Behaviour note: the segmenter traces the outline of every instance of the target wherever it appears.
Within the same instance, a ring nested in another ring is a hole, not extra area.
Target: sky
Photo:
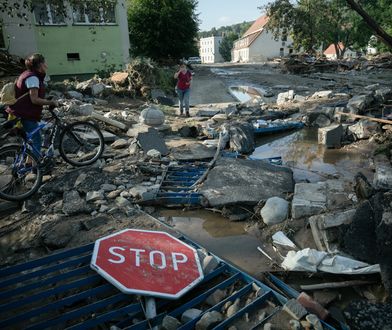
[[[236,24],[245,21],[254,21],[261,15],[261,11],[257,8],[265,5],[270,1],[266,0],[198,0],[198,6],[197,11],[199,14],[199,18],[201,22],[200,27],[200,31],[207,31],[214,27],[218,28],[222,26]]]

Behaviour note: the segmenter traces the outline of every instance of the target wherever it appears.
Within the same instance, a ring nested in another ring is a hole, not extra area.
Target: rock
[[[102,94],[105,89],[106,89],[106,85],[102,83],[98,83],[91,86],[91,93],[94,97],[95,96]]]
[[[238,297],[233,304],[228,308],[226,314],[228,319],[229,318],[233,316],[233,315],[237,313],[240,308],[240,300]]]
[[[40,237],[44,245],[50,248],[58,249],[66,247],[71,240],[81,229],[81,223],[78,221],[66,221],[64,222],[58,222],[53,224],[51,223],[47,226],[45,226]]]
[[[108,105],[109,102],[106,100],[95,98],[94,99],[94,104],[97,105],[103,106]]]
[[[310,314],[306,316],[306,320],[312,325],[314,330],[322,330],[324,329],[322,324],[320,320],[317,316],[313,314]]]
[[[121,86],[125,85],[127,83],[128,79],[128,72],[114,72],[110,78],[110,81],[115,84]]]
[[[392,188],[392,169],[391,165],[387,164],[379,163],[376,166],[373,184],[376,189],[380,189],[391,190]]]
[[[219,262],[214,256],[210,255],[207,255],[203,260],[202,265],[204,274],[207,275],[217,268],[219,264]]]
[[[319,91],[314,93],[314,94],[310,97],[314,99],[323,98],[331,98],[333,94],[334,93],[330,90],[326,91]]]
[[[375,84],[369,85],[364,87],[365,90],[370,91],[374,91],[378,89],[380,85],[377,83]]]
[[[190,138],[196,138],[198,135],[198,130],[196,126],[182,126],[178,131],[181,136],[181,137]]]
[[[295,299],[291,299],[287,301],[283,307],[283,311],[285,311],[292,317],[297,320],[299,320],[303,318],[307,313],[306,309]]]
[[[213,328],[221,322],[223,321],[223,317],[222,314],[216,311],[212,311],[204,314],[201,318],[196,324],[195,329],[198,330],[209,330]]]
[[[184,324],[185,324],[193,320],[198,317],[199,317],[202,312],[202,311],[198,309],[192,308],[193,309],[189,309],[184,312],[181,317],[181,323]]]
[[[166,315],[163,320],[162,323],[162,328],[165,330],[174,330],[178,329],[182,325],[180,321],[172,316]]]
[[[207,298],[206,303],[211,306],[217,305],[220,302],[224,299],[226,298],[226,292],[222,290],[218,289]]]
[[[343,128],[341,124],[337,124],[337,125],[328,126],[328,127],[319,128],[318,131],[318,143],[322,145],[324,145],[329,148],[338,148],[341,146],[341,142],[343,134]]]
[[[295,95],[294,100],[294,102],[300,102],[302,103],[306,101],[306,97],[301,95]]]
[[[267,200],[265,205],[260,212],[264,223],[268,225],[272,225],[280,223],[287,219],[288,215],[289,206],[289,202],[279,197],[272,197]]]
[[[364,110],[369,107],[374,100],[374,99],[371,93],[363,95],[357,95],[350,99],[347,105],[347,109],[348,109],[350,113],[357,114],[363,114]]]
[[[361,200],[364,199],[368,199],[374,194],[374,190],[372,186],[369,182],[367,178],[361,173],[359,172],[355,177],[355,191],[357,198]],[[392,184],[392,179],[391,182]]]
[[[117,140],[111,144],[111,147],[114,149],[122,149],[128,147],[128,141],[124,139],[119,139]]]
[[[353,133],[357,139],[367,139],[369,138],[378,132],[379,132],[380,128],[380,124],[376,122],[371,121],[367,120],[361,120],[356,124],[348,127],[349,132]]]
[[[98,217],[86,220],[82,222],[82,227],[83,225],[84,229],[88,231],[94,228],[105,225],[109,220],[109,219],[103,216],[98,216]]]
[[[264,324],[263,330],[273,330],[273,325],[271,323],[268,323]]]
[[[273,196],[284,197],[294,189],[293,174],[290,169],[279,166],[272,165],[264,161],[257,160],[233,159],[226,158],[218,160],[201,186],[199,191],[207,200],[210,206],[215,207],[221,207],[227,205],[244,204],[255,205],[261,200],[265,200]]]
[[[137,144],[138,143],[132,143],[129,147],[128,149],[129,155],[132,155],[130,156],[138,154],[139,150],[139,148]]]
[[[216,152],[216,148],[210,148],[200,143],[193,143],[189,145],[185,145],[177,147],[171,149],[171,156],[176,160],[200,160],[209,159],[213,158]]]
[[[153,98],[156,103],[167,106],[175,106],[175,102],[172,98],[165,96],[158,96],[155,98]]]
[[[63,212],[68,215],[73,215],[81,213],[85,213],[88,212],[88,211],[85,200],[81,198],[81,197],[78,191],[67,191],[69,192],[64,192],[63,199]]]
[[[290,102],[294,100],[294,90],[290,90],[288,91],[283,93],[279,93],[276,101],[277,105],[282,105],[288,102]]]
[[[75,109],[77,113],[83,116],[88,116],[92,114],[94,110],[94,106],[91,104],[82,104]]]
[[[307,216],[318,214],[325,211],[327,207],[327,185],[323,182],[318,183],[297,183],[295,186],[294,195],[292,203],[292,217],[296,219]]]
[[[146,193],[148,190],[148,188],[144,186],[135,186],[129,190],[129,194],[134,198],[141,198],[145,192]]]
[[[117,198],[121,193],[122,191],[121,189],[117,189],[119,190],[111,191],[112,192],[108,193],[107,198],[109,199],[113,199]]]
[[[117,206],[120,207],[124,207],[129,206],[131,205],[130,201],[125,198],[121,196],[120,196],[118,197],[117,197],[115,201]]]
[[[66,94],[71,98],[72,98],[82,101],[84,97],[85,96],[81,93],[76,91],[68,91]]]
[[[376,98],[377,99],[379,103],[383,103],[387,101],[392,99],[392,89],[387,87],[386,87],[376,90],[375,94]]]
[[[301,325],[299,321],[297,320],[291,320],[289,321],[290,329],[293,330],[301,330]]]
[[[225,114],[220,113],[215,115],[211,118],[214,122],[219,124],[224,122],[228,119],[226,114]]]
[[[117,188],[117,186],[112,184],[108,184],[106,183],[101,185],[101,190],[105,192],[111,192],[116,190]]]
[[[90,191],[92,192],[87,192],[86,197],[86,202],[93,202],[95,201],[104,199],[103,192],[101,191]]]
[[[235,124],[230,124],[229,128],[230,140],[230,148],[233,150],[243,154],[248,154],[252,153],[255,149],[254,131],[253,126],[249,123],[233,123]]]
[[[162,155],[161,154],[158,150],[154,149],[152,149],[148,151],[147,154],[148,157],[157,159],[161,158]]]
[[[150,126],[158,126],[163,125],[165,120],[165,116],[161,110],[155,107],[151,106],[142,111],[139,118],[140,122],[141,123]]]

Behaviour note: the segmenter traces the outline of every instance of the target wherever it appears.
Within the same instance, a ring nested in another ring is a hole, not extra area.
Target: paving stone
[[[137,139],[143,150],[143,151],[147,152],[152,149],[158,150],[161,154],[165,156],[169,153],[169,151],[163,139],[155,128],[150,128],[147,132],[138,134]]]

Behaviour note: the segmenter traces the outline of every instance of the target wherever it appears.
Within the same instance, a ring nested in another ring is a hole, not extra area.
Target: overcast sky
[[[209,30],[213,27],[217,28],[221,26],[230,25],[243,22],[244,21],[252,21],[257,19],[262,14],[258,7],[263,6],[269,2],[268,0],[199,0],[198,10],[200,22],[200,30],[203,31]]]

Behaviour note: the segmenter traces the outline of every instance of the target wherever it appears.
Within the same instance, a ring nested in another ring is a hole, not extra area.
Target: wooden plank
[[[383,119],[375,118],[367,116],[359,115],[348,113],[340,112],[336,112],[336,114],[343,115],[354,118],[365,119],[371,121],[387,124],[391,124],[392,126],[392,122],[391,120],[387,120]]]
[[[118,121],[113,120],[105,117],[104,116],[97,113],[98,112],[93,112],[91,116],[92,116],[92,118],[102,121],[108,124],[118,128],[122,130],[126,130],[128,126]]]

